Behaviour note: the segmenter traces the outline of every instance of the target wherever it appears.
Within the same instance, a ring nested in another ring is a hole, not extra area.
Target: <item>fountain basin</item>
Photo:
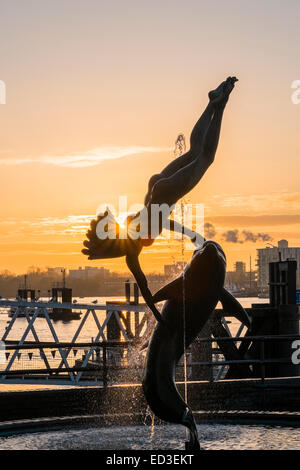
[[[184,450],[185,434],[184,428],[178,425],[160,424],[151,425],[139,424],[134,425],[130,424],[117,425],[107,416],[97,415],[93,416],[82,416],[6,422],[0,425],[0,450],[76,450]],[[197,425],[201,449],[209,450],[300,450],[300,437],[299,416],[280,413],[272,414],[253,413],[246,417],[237,413],[226,418],[219,412],[219,416],[211,415],[215,422],[205,422]],[[132,415],[120,415],[120,421],[124,423],[132,421]],[[195,413],[197,420],[203,418],[208,421],[208,414]],[[254,425],[255,416],[257,421]]]

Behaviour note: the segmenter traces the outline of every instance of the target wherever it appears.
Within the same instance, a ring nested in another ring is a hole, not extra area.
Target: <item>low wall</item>
[[[98,387],[88,388],[68,388],[60,390],[0,392],[0,421],[5,421],[46,417],[78,416],[96,414],[112,416],[119,414],[137,416],[144,416],[147,405],[140,385],[128,385],[124,386],[111,386],[106,389]],[[253,379],[241,380],[231,380],[211,383],[207,382],[193,382],[188,384],[188,403],[194,411],[246,410],[263,411],[300,411],[300,378],[268,379],[263,386],[261,381]],[[183,385],[179,384],[178,388],[183,395]]]

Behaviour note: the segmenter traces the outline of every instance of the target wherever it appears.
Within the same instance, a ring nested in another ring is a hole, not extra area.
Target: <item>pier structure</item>
[[[6,360],[0,362],[0,383],[62,383],[97,382],[101,384],[106,381],[105,376],[107,365],[107,353],[111,348],[126,349],[143,338],[140,325],[145,326],[150,317],[147,306],[143,304],[134,304],[126,302],[107,303],[103,305],[76,303],[70,303],[15,300],[0,300],[0,309],[14,312],[5,330],[0,337],[5,353],[1,355]],[[55,309],[81,311],[81,318],[78,326],[71,340],[67,342],[60,341],[56,329],[55,323],[51,318],[51,312]],[[139,335],[130,336],[125,320],[129,317],[130,311],[140,315],[139,330]],[[83,332],[89,319],[94,319],[95,327],[95,336],[92,341],[80,341],[80,336]],[[37,319],[43,320],[48,331],[51,341],[40,340],[36,323]],[[111,327],[109,322],[114,322],[118,325],[120,334],[119,341],[109,341],[107,335]],[[26,318],[26,323],[20,337],[15,337],[16,324],[19,317]],[[26,361],[23,359],[26,353]],[[26,363],[22,367],[22,361]],[[85,380],[86,376],[90,380]]]
[[[297,305],[296,292],[296,284],[297,262],[293,259],[288,259],[284,261],[280,260],[269,264],[269,284],[270,302],[267,304],[256,304],[252,305],[252,322],[251,335],[266,335],[275,337],[274,341],[269,341],[265,346],[263,353],[265,358],[274,361],[266,365],[265,372],[266,377],[287,377],[300,376],[300,364],[294,364],[291,359],[292,344],[290,340],[276,342],[276,337],[281,335],[286,336],[299,336],[300,332],[300,322],[299,305]],[[257,343],[249,346],[247,353],[249,357],[256,358],[261,355]],[[253,368],[253,376],[257,376],[258,372],[256,367]]]
[[[22,288],[20,289],[18,289],[18,297],[20,300],[24,300],[26,301],[28,300],[35,301],[35,291],[34,289]]]
[[[0,364],[0,383],[91,384],[105,384],[132,380],[136,383],[140,382],[143,366],[144,356],[140,351],[140,346],[149,339],[155,323],[153,316],[146,305],[123,301],[115,302],[108,302],[104,305],[75,303],[41,302],[0,300],[0,308],[14,308],[14,314],[0,339],[5,349],[5,361]],[[230,321],[226,319],[226,313],[221,310],[216,310],[213,317],[187,352],[187,362],[188,380],[218,381],[227,378],[244,378],[253,377],[253,367],[257,368],[261,377],[265,377],[265,370],[268,363],[277,361],[266,357],[248,357],[242,352],[249,350],[249,344],[267,344],[271,340],[276,342],[284,340],[290,343],[300,336],[276,337],[261,336],[253,337],[248,331],[242,336],[245,326],[241,323],[234,337],[229,328]],[[60,341],[55,324],[49,316],[53,308],[79,310],[83,313],[78,326],[70,341]],[[95,327],[95,336],[89,341],[82,341],[81,337],[89,320],[93,320]],[[44,321],[43,334],[47,326],[51,341],[40,340],[36,325],[37,319]],[[14,336],[14,329],[19,315],[27,319],[20,338]],[[177,380],[183,380],[183,364],[180,363],[176,373]]]
[[[64,286],[62,287],[53,287],[52,290],[52,299],[56,299],[57,303],[61,298],[61,303],[65,304],[66,303],[72,303],[72,289]],[[53,310],[53,314],[56,315],[67,315],[71,313],[73,309],[63,309],[54,307]]]
[[[139,303],[136,289],[132,300],[127,286],[128,299],[122,301],[108,302],[104,305],[58,302],[52,299],[48,302],[15,300],[0,300],[0,309],[12,310],[14,313],[0,339],[5,349],[5,362],[0,364],[0,383],[12,383],[95,384],[102,384],[131,381],[138,383],[141,379],[146,349],[141,352],[141,346],[148,341],[155,325],[155,319],[145,304]],[[223,367],[223,363],[215,361],[216,355],[212,356],[215,340],[210,334],[210,322],[195,343],[187,352],[188,362],[188,380],[220,380],[223,374],[217,372]],[[68,342],[59,340],[55,322],[50,316],[54,309],[61,311],[81,311],[81,319],[73,336]],[[220,324],[228,337],[232,337],[223,312],[215,312],[214,325]],[[84,334],[85,327],[92,318],[95,326],[94,337],[89,341],[83,341],[79,338]],[[44,320],[43,335],[46,327],[51,340],[45,341],[39,338],[37,320]],[[27,318],[20,337],[16,338],[14,331],[19,317]],[[183,379],[183,363],[180,363],[176,374],[178,381]],[[239,338],[245,326],[241,324],[235,338]]]
[[[275,378],[292,377],[300,377],[300,363],[293,363],[292,358],[294,342],[300,340],[300,307],[296,301],[296,281],[297,263],[294,259],[284,261],[280,260],[269,264],[269,285],[270,299],[269,303],[254,304],[246,310],[252,322],[251,328],[246,331],[239,345],[233,338],[230,342],[230,333],[223,321],[213,321],[211,325],[211,333],[216,339],[216,347],[213,351],[225,359],[225,363],[219,371],[219,378],[230,379],[260,378],[264,380],[269,377]],[[216,310],[215,315],[222,315],[221,311]]]

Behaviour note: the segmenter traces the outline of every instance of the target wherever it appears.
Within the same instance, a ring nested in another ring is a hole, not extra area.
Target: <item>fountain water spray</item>
[[[182,289],[183,289],[183,337],[183,349],[184,351],[183,356],[184,378],[184,397],[186,404],[188,399],[187,380],[187,366],[186,343],[186,311],[185,287],[185,245],[184,236],[182,232],[181,243],[182,271],[183,275]],[[177,158],[183,155],[186,151],[186,145],[185,138],[183,134],[179,134],[175,142],[174,157]],[[185,198],[183,197],[180,202],[181,214],[181,225],[184,226],[184,214]],[[188,428],[185,429],[186,438],[188,439]]]

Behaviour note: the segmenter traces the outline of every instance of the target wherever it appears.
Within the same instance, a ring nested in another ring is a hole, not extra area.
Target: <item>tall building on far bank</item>
[[[252,294],[256,289],[255,272],[251,271],[246,271],[246,263],[241,261],[236,261],[234,265],[234,271],[226,271],[225,287],[232,292],[247,292]]]
[[[239,261],[235,262],[235,266],[234,264],[236,274],[242,276],[246,273],[246,263],[245,263],[241,261]]]
[[[300,247],[289,247],[287,239],[278,241],[278,246],[268,247],[261,249],[257,249],[257,284],[260,289],[264,289],[268,288],[269,276],[269,263],[271,262],[278,261],[280,256],[282,261],[289,259],[295,259],[297,262],[297,277],[296,275],[297,288],[300,288]]]

